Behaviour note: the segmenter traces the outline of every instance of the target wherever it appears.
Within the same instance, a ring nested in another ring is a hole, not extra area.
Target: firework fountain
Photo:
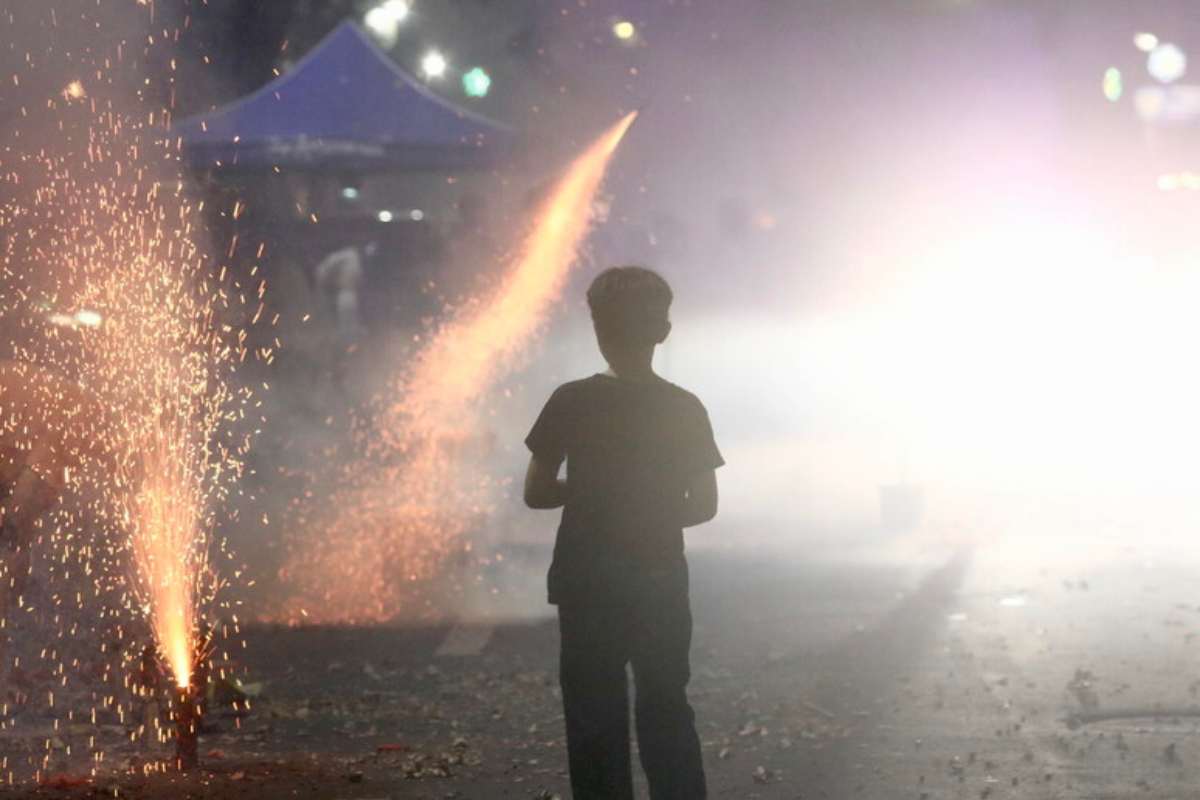
[[[225,499],[239,477],[249,434],[236,432],[250,394],[232,388],[231,372],[248,354],[239,326],[262,302],[262,288],[237,286],[198,243],[202,209],[188,197],[176,139],[168,134],[169,109],[146,109],[142,100],[121,102],[112,87],[130,50],[120,48],[112,55],[95,55],[86,78],[71,82],[36,119],[40,140],[18,126],[5,150],[3,180],[14,199],[0,208],[0,226],[19,233],[6,236],[2,257],[8,286],[0,312],[20,326],[8,344],[11,363],[39,374],[39,404],[50,482],[64,501],[39,522],[37,541],[58,594],[75,599],[75,618],[57,638],[77,640],[88,628],[100,646],[99,661],[118,659],[117,669],[97,669],[112,686],[93,695],[92,719],[104,712],[125,720],[133,709],[123,705],[131,674],[155,662],[173,689],[174,730],[155,727],[146,733],[177,740],[177,764],[193,764],[203,675],[211,652],[204,621],[217,610],[221,581],[211,559],[224,550],[214,534]],[[138,639],[154,642],[148,663]],[[58,648],[47,648],[48,657],[64,658]],[[0,399],[11,410],[11,392]]]
[[[414,355],[386,394],[396,400],[383,406],[361,458],[347,466],[338,487],[325,502],[326,511],[304,518],[281,576],[293,594],[281,615],[290,621],[379,622],[394,617],[406,603],[405,583],[432,577],[450,555],[464,547],[464,537],[486,511],[491,483],[486,471],[476,467],[481,429],[481,402],[496,382],[516,366],[550,313],[592,222],[594,203],[609,162],[637,114],[631,112],[603,134],[574,161],[541,206],[528,235],[502,282],[490,297],[466,305],[437,330]]]

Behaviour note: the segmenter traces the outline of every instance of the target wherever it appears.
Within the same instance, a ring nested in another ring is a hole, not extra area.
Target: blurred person
[[[548,578],[549,602],[558,606],[561,640],[560,672],[572,790],[576,800],[633,800],[627,694],[626,665],[632,665],[636,694],[636,725],[640,757],[653,800],[703,800],[706,786],[694,715],[686,696],[692,628],[683,529],[711,520],[717,512],[716,468],[723,464],[705,408],[696,396],[654,374],[652,363],[655,348],[667,339],[672,290],[657,273],[640,267],[616,267],[600,273],[587,292],[596,338],[610,370],[556,388],[525,441],[532,453],[524,486],[525,503],[535,509],[564,508]],[[557,476],[565,461],[566,480]]]
[[[361,335],[360,294],[365,278],[364,259],[373,256],[376,244],[370,243],[361,249],[353,245],[342,247],[330,253],[318,264],[315,274],[315,281],[317,288],[332,309],[337,333],[340,343],[354,342]]]

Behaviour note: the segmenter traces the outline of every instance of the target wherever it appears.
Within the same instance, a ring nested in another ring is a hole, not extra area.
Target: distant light
[[[1185,76],[1187,69],[1187,56],[1181,48],[1171,43],[1162,43],[1149,54],[1147,67],[1151,75],[1162,83],[1172,83]]]
[[[488,72],[481,67],[476,66],[465,73],[462,77],[462,84],[465,94],[470,97],[477,98],[485,97],[489,92],[492,80]]]
[[[381,7],[390,14],[392,18],[398,22],[402,22],[407,18],[410,9],[408,0],[386,0]]]
[[[364,18],[365,25],[374,33],[386,37],[391,29],[391,22],[386,11],[381,7],[376,7],[368,11]]]
[[[1124,92],[1122,72],[1116,67],[1111,67],[1105,70],[1102,87],[1105,98],[1114,103],[1120,100]]]
[[[70,100],[77,100],[85,98],[87,95],[82,82],[78,80],[73,80],[65,87],[62,93],[64,97]]]
[[[421,221],[426,217],[423,211],[419,209],[412,209],[409,215],[411,220],[417,222]]]
[[[405,0],[388,0],[368,11],[364,18],[364,22],[368,28],[389,46],[395,43],[401,25],[409,14],[409,3]]]
[[[619,20],[613,24],[612,31],[615,37],[623,41],[630,41],[636,36],[637,30],[634,24],[627,20]]]
[[[74,329],[82,327],[97,328],[101,326],[103,321],[101,314],[92,310],[82,309],[72,315],[59,312],[49,314],[47,320],[54,325]]]
[[[1159,39],[1155,34],[1147,32],[1140,32],[1135,35],[1133,41],[1136,48],[1144,52],[1149,53],[1156,49],[1159,44]]]
[[[391,222],[394,218],[393,212],[389,210],[382,210],[378,212],[377,218],[380,222],[387,223]]]
[[[761,210],[754,214],[752,221],[753,226],[758,229],[764,231],[769,231],[775,229],[778,224],[778,220],[776,216],[769,211]]]
[[[1139,118],[1144,121],[1159,124],[1193,123],[1200,120],[1200,87],[1179,83],[1168,85],[1150,84],[1138,88],[1134,96],[1134,108]]]
[[[96,311],[85,309],[81,309],[74,315],[74,319],[80,326],[95,328],[100,327],[103,321],[102,315]]]
[[[351,186],[343,187],[341,194],[344,199],[349,200],[356,200],[359,196],[359,190],[355,187]]]
[[[424,55],[420,64],[422,71],[427,78],[440,78],[445,74],[448,64],[446,59],[443,54],[436,50],[431,50]]]
[[[1195,191],[1200,190],[1200,173],[1189,171],[1175,173],[1168,173],[1160,175],[1157,180],[1157,185],[1160,190],[1167,192],[1182,190]]]
[[[1162,87],[1154,85],[1139,87],[1134,97],[1134,108],[1139,118],[1146,122],[1161,121],[1166,115],[1167,100],[1166,95],[1166,90]]]

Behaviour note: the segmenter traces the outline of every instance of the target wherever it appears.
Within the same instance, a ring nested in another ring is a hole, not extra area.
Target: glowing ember
[[[302,608],[308,621],[381,621],[396,616],[405,602],[404,583],[431,577],[454,550],[463,548],[463,539],[486,515],[490,483],[479,463],[488,446],[479,421],[479,402],[498,379],[515,365],[559,296],[566,277],[592,221],[591,208],[610,159],[636,115],[632,113],[613,126],[576,159],[545,202],[509,274],[489,300],[466,306],[430,339],[391,388],[389,396],[401,399],[383,408],[378,425],[382,432],[368,443],[365,460],[348,468],[343,484],[328,498],[328,512],[308,519],[281,576],[296,594],[283,614],[296,622]]]

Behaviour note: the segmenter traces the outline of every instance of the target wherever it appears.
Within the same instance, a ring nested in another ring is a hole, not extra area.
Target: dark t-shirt
[[[724,464],[715,442],[706,410],[696,396],[666,381],[634,382],[601,374],[562,385],[552,394],[525,441],[536,457],[551,464],[566,458],[567,494],[548,581],[550,603],[570,602],[571,598],[612,592],[648,576],[670,582],[677,572],[686,580],[681,513],[689,477]]]

